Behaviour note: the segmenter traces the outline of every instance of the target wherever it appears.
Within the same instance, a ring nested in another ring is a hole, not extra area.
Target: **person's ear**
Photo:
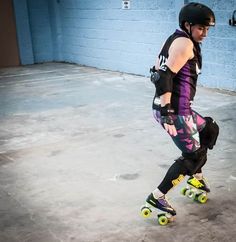
[[[187,22],[185,22],[184,25],[187,30],[190,31],[190,24]]]

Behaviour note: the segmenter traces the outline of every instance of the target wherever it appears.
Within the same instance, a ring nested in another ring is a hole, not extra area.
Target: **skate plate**
[[[141,207],[141,216],[144,218],[150,218],[154,211],[158,212],[157,213],[157,220],[159,224],[163,226],[168,224],[169,223],[174,221],[175,217],[169,213],[162,211],[150,205],[150,204],[147,203]]]

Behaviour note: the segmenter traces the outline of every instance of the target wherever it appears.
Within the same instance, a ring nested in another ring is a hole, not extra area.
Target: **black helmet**
[[[183,6],[179,14],[179,24],[181,29],[184,29],[184,23],[187,22],[191,25],[199,24],[207,26],[215,26],[215,16],[213,11],[208,7],[207,6],[200,3],[196,3],[192,2]]]

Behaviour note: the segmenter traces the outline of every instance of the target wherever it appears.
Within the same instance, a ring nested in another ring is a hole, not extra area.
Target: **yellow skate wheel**
[[[185,195],[187,190],[189,190],[185,187],[181,189],[180,193],[183,195]]]
[[[141,209],[141,213],[142,217],[146,218],[150,217],[151,213],[152,212],[150,208],[146,207],[144,207]]]
[[[195,193],[190,189],[186,191],[185,194],[188,198],[193,199],[194,199],[195,195]]]
[[[203,204],[206,203],[207,199],[208,199],[206,194],[200,194],[198,197],[198,201]]]
[[[164,215],[162,215],[158,217],[158,221],[160,225],[164,226],[164,225],[168,224],[168,218]]]

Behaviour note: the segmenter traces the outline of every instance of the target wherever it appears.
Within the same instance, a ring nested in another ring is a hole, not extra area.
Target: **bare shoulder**
[[[172,43],[169,50],[169,53],[174,53],[178,52],[180,54],[189,55],[189,57],[191,57],[193,53],[193,42],[188,38],[184,37],[180,37],[176,39],[172,42]]]
[[[169,49],[169,56],[166,62],[166,65],[175,73],[176,73],[184,66],[186,62],[194,57],[193,48],[193,44],[191,40],[187,38],[183,37],[179,37],[173,41]]]

